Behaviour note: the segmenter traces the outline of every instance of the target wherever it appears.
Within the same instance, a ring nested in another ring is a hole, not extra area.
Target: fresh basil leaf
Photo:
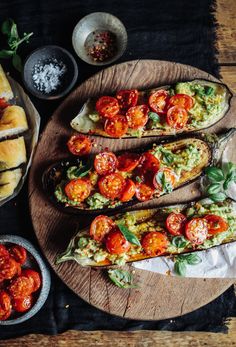
[[[6,20],[2,23],[1,30],[3,34],[10,36],[11,34],[11,28],[14,22],[12,19],[8,19]]]
[[[173,191],[173,185],[172,187],[171,183],[167,182],[166,179],[164,172],[161,172],[157,173],[155,177],[157,182],[158,183],[160,184],[162,188],[164,193],[169,193]]]
[[[10,50],[6,50],[4,49],[0,51],[0,58],[7,58],[11,57],[14,53],[14,51]]]
[[[78,246],[80,249],[84,249],[88,244],[88,239],[84,237],[80,237],[78,241]]]
[[[191,253],[189,254],[188,254],[184,256],[185,258],[185,259],[189,265],[195,265],[201,263],[202,260],[201,259],[197,254]]]
[[[120,223],[117,224],[117,225],[121,232],[123,234],[127,241],[129,241],[129,242],[138,246],[141,246],[139,239],[131,232],[129,230],[124,224]]]
[[[220,168],[214,167],[209,167],[205,169],[206,174],[210,181],[211,180],[213,182],[220,182],[224,180],[224,176],[222,170]]]
[[[171,242],[173,246],[174,246],[178,248],[185,248],[188,243],[188,241],[186,240],[184,236],[175,236],[172,240]]]
[[[206,86],[205,89],[205,94],[208,96],[213,94],[214,92],[214,88],[210,87],[211,86]]]
[[[236,166],[235,164],[231,162],[226,162],[228,163],[224,163],[222,166],[222,170],[224,174],[224,175],[226,179],[228,175],[232,172],[236,171]]]
[[[207,191],[208,194],[214,194],[218,193],[221,189],[221,184],[219,183],[213,183],[209,185],[206,191]]]
[[[209,197],[212,201],[216,202],[220,202],[225,200],[226,198],[226,194],[222,192],[220,192],[216,194],[210,194]]]
[[[109,269],[107,272],[110,279],[114,284],[120,288],[126,289],[131,288],[137,288],[137,284],[136,286],[133,282],[133,274],[128,271],[120,269]]]
[[[10,32],[11,38],[15,40],[19,40],[19,36],[16,23],[15,24],[13,20],[12,22],[11,30]]]
[[[90,171],[92,168],[92,163],[89,161],[84,165],[83,166],[81,161],[81,165],[75,166],[71,166],[73,167],[68,168],[67,173],[67,177],[70,179],[75,179],[77,178],[86,176]]]
[[[20,73],[22,70],[22,62],[21,58],[18,54],[14,54],[16,55],[13,55],[12,60],[13,65]]]
[[[223,186],[224,190],[227,190],[231,182],[234,182],[235,178],[235,174],[234,171],[231,171],[227,176],[227,177],[224,183],[223,182]]]
[[[157,113],[153,112],[149,112],[148,115],[148,116],[153,122],[155,124],[160,122],[160,117]]]
[[[174,156],[173,153],[169,152],[170,151],[163,149],[165,148],[160,148],[161,153],[163,158],[163,162],[168,164],[172,164],[174,160]]]
[[[138,183],[142,183],[142,179],[138,176],[137,175],[135,179]]]
[[[182,276],[184,277],[186,274],[186,263],[182,261],[177,260],[174,265],[174,270],[177,275]]]

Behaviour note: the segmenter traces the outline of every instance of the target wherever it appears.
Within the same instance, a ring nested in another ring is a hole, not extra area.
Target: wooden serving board
[[[42,250],[52,267],[61,279],[77,294],[84,300],[98,308],[112,314],[131,319],[153,320],[166,319],[190,312],[206,304],[221,294],[233,283],[233,279],[190,279],[159,275],[151,272],[135,269],[135,279],[140,288],[126,290],[118,288],[108,281],[102,270],[82,267],[71,261],[56,266],[54,262],[57,254],[64,251],[77,228],[88,225],[91,220],[88,216],[75,216],[65,214],[57,210],[48,200],[42,189],[41,177],[44,169],[53,162],[67,156],[66,141],[73,132],[69,125],[72,118],[74,118],[88,97],[111,94],[120,89],[146,89],[183,80],[190,80],[196,78],[203,78],[217,81],[214,77],[204,72],[189,66],[168,62],[153,60],[137,60],[113,66],[102,71],[89,79],[82,84],[72,93],[67,98],[55,112],[45,128],[37,148],[30,173],[29,186],[29,199],[32,219],[36,235]],[[132,148],[153,142],[156,138],[132,139],[110,139],[94,137],[97,146],[92,151],[97,152],[106,147],[113,151]],[[150,203],[136,205],[136,209],[142,206],[148,207],[166,203],[176,203],[180,201],[189,201],[199,196],[197,189],[197,182],[175,191],[171,195],[163,197]],[[232,113],[236,108],[236,98],[232,98],[231,109],[223,120],[206,132],[220,131],[236,124]]]

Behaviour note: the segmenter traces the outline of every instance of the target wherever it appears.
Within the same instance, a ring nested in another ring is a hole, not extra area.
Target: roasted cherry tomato
[[[25,276],[19,275],[21,276],[16,277],[11,283],[8,288],[8,290],[10,294],[14,299],[17,298],[22,298],[26,296],[31,294],[33,292],[33,288],[34,282],[29,278]]]
[[[125,202],[130,201],[133,197],[135,195],[136,189],[135,183],[130,179],[126,179],[126,182],[123,190],[119,199],[120,201]]]
[[[116,95],[120,108],[122,112],[126,112],[130,107],[136,106],[138,99],[138,90],[120,90]]]
[[[15,245],[10,247],[9,251],[11,255],[16,261],[17,262],[22,265],[26,262],[27,254],[26,249],[19,245]]]
[[[80,156],[88,155],[91,151],[92,145],[91,141],[87,136],[83,135],[72,135],[67,143],[67,145],[69,150],[73,155]]]
[[[17,298],[13,300],[13,307],[15,311],[19,312],[23,312],[27,311],[32,307],[33,301],[33,297],[32,295],[28,295],[21,298]]]
[[[164,174],[165,179],[165,183],[171,185],[172,189],[174,187],[177,179],[176,175],[174,171],[166,167],[162,167],[164,168],[160,168],[156,173],[153,180],[154,187],[159,191],[161,192],[165,189],[164,188],[159,180],[158,182],[158,177],[160,177],[160,174]]]
[[[0,290],[0,320],[4,320],[8,319],[11,313],[12,306],[11,305],[11,299],[7,292],[2,290],[1,292]]]
[[[0,109],[4,109],[9,106],[11,105],[4,99],[6,98],[0,98]]]
[[[78,178],[70,181],[65,187],[65,192],[68,198],[73,201],[79,203],[83,201],[90,195],[91,189],[91,183],[86,179]]]
[[[194,101],[192,97],[188,95],[184,94],[177,94],[173,96],[172,96],[169,101],[168,105],[168,109],[169,108],[173,106],[178,106],[182,108],[183,108],[188,111],[189,110],[193,107],[194,103]]]
[[[111,173],[115,171],[118,165],[118,160],[115,154],[111,152],[103,152],[95,156],[94,165],[96,172],[100,175],[106,175]]]
[[[186,223],[185,228],[185,234],[187,238],[192,244],[199,245],[203,243],[206,240],[208,232],[207,223],[207,221],[203,218],[194,218],[192,219]]]
[[[118,170],[121,171],[126,172],[130,172],[134,170],[135,168],[139,163],[141,156],[135,153],[125,153],[119,156],[118,157]]]
[[[225,219],[220,216],[214,215],[215,214],[211,214],[204,217],[204,218],[207,222],[208,232],[210,235],[214,235],[218,233],[226,231],[228,228],[228,224],[225,220]]]
[[[138,200],[142,201],[146,201],[152,199],[154,193],[154,189],[148,185],[144,183],[136,183],[136,190],[135,194]]]
[[[10,256],[9,252],[8,251],[4,245],[0,244],[0,257],[3,256]]]
[[[174,213],[174,212],[169,214],[166,220],[166,227],[171,234],[175,236],[180,235],[182,235],[184,232],[184,228],[186,220],[186,217],[181,213]]]
[[[149,105],[152,111],[153,111],[161,115],[162,114],[166,114],[167,110],[167,106],[169,99],[169,95],[167,91],[165,90],[159,90],[150,95],[149,100]]]
[[[148,113],[149,109],[147,105],[137,105],[139,106],[130,107],[126,113],[126,115],[128,122],[128,127],[132,129],[138,129],[142,127],[147,123],[148,119]]]
[[[165,252],[168,244],[168,239],[166,235],[160,232],[157,231],[146,233],[142,240],[141,245],[142,243],[142,247],[145,253],[146,254],[150,256],[156,256],[161,254]]]
[[[107,96],[102,96],[104,97],[100,97],[96,103],[96,109],[99,113],[102,116],[106,118],[113,118],[119,111],[119,105],[117,99],[113,97]]]
[[[115,138],[119,138],[123,136],[127,132],[128,128],[128,122],[126,117],[122,115],[116,115],[111,119],[107,119],[104,126],[104,131],[110,136]]]
[[[130,250],[130,243],[126,240],[124,236],[119,229],[115,229],[108,234],[106,241],[106,247],[107,251],[111,254],[117,254],[117,255],[125,253]]]
[[[1,256],[0,259],[0,281],[12,279],[15,275],[19,275],[21,273],[21,269],[20,264],[15,261],[12,257],[6,256]]]
[[[31,269],[24,269],[22,272],[22,276],[24,276],[31,280],[33,288],[32,291],[33,292],[37,291],[40,288],[41,284],[41,278],[40,274],[36,271]]]
[[[107,175],[101,178],[98,182],[98,186],[101,194],[107,198],[110,199],[114,199],[120,197],[125,185],[125,179],[121,174],[117,173],[112,173],[114,174]]]
[[[142,156],[139,164],[137,168],[141,175],[146,173],[149,171],[155,173],[158,171],[160,164],[159,160],[151,153],[149,152],[145,152]]]
[[[99,242],[102,242],[104,239],[105,235],[107,235],[115,226],[115,225],[114,221],[110,218],[104,215],[100,215],[96,217],[91,224],[90,229],[90,236],[95,240]]]
[[[188,119],[188,115],[187,111],[183,108],[178,106],[174,106],[170,108],[169,108],[167,112],[167,122],[170,127],[177,129],[182,129],[187,123]]]

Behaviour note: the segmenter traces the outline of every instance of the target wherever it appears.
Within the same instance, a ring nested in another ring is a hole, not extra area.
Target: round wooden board
[[[74,262],[67,262],[55,267],[54,261],[57,254],[64,251],[70,239],[75,232],[77,227],[82,227],[89,223],[91,219],[85,216],[81,217],[67,215],[57,210],[47,199],[42,190],[41,178],[44,169],[50,164],[68,155],[65,144],[67,139],[73,132],[69,125],[70,121],[78,112],[88,97],[114,93],[116,90],[133,88],[144,89],[167,84],[182,80],[190,80],[195,78],[216,79],[208,74],[195,68],[189,66],[168,62],[153,60],[137,60],[113,66],[102,71],[81,84],[62,104],[53,115],[42,135],[35,154],[29,181],[29,196],[32,219],[36,235],[42,250],[53,268],[60,278],[77,294],[84,300],[98,308],[112,314],[127,318],[146,320],[159,320],[178,316],[194,310],[208,303],[221,294],[233,283],[233,279],[192,279],[164,276],[144,270],[135,270],[135,278],[139,285],[138,289],[123,290],[115,286],[106,279],[102,270],[81,267]],[[98,146],[93,149],[98,153],[102,148],[107,147],[113,151],[141,146],[154,141],[154,138],[138,139],[109,139],[94,137]],[[144,204],[145,207],[163,203],[185,201],[196,198],[199,194],[194,183],[156,201]],[[235,104],[235,98],[233,98],[230,111],[224,119],[207,132],[223,130],[225,124],[229,127],[234,123],[232,115]]]

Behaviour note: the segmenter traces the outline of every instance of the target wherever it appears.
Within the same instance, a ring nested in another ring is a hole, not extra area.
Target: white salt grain
[[[43,64],[39,62],[34,66],[33,73],[32,77],[34,82],[34,87],[35,85],[36,89],[47,94],[50,93],[58,88],[61,84],[61,79],[64,74],[66,71],[66,67],[62,62],[58,62],[54,57],[52,60],[47,62]]]

